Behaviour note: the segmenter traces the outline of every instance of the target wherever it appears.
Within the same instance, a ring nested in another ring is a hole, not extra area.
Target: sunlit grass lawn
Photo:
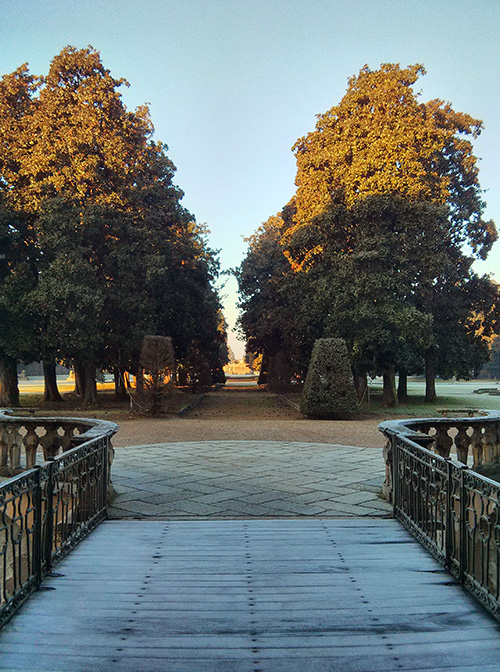
[[[433,402],[425,402],[425,385],[423,381],[413,381],[408,384],[409,397],[407,402],[401,403],[394,409],[385,407],[382,402],[382,384],[370,385],[370,398],[363,403],[361,408],[362,412],[377,415],[385,415],[389,413],[402,416],[424,417],[439,416],[443,410],[457,410],[478,409],[500,411],[500,396],[494,396],[487,394],[476,394],[473,390],[484,389],[491,389],[500,390],[500,385],[495,381],[476,380],[467,382],[441,381],[437,380],[436,384],[437,400]]]
[[[495,381],[477,381],[465,382],[437,381],[436,386],[438,397],[435,403],[424,402],[424,393],[425,387],[423,381],[413,380],[408,384],[409,400],[393,408],[386,408],[382,402],[382,384],[377,380],[370,385],[370,391],[360,407],[361,418],[397,416],[404,417],[439,417],[442,410],[456,410],[479,409],[500,411],[500,396],[493,396],[486,394],[474,394],[475,389],[487,388],[500,390],[500,384]],[[132,414],[129,400],[119,402],[114,399],[110,383],[99,387],[99,406],[91,410],[85,410],[81,399],[69,396],[61,403],[44,404],[40,385],[40,392],[25,391],[21,393],[21,406],[25,408],[38,408],[40,413],[55,415],[89,415],[93,417],[126,416]],[[254,410],[256,415],[272,403],[268,395],[258,393],[264,391],[257,388],[235,389],[233,393],[245,392],[244,406],[247,414]],[[166,414],[175,414],[200,397],[175,388],[167,404]],[[223,416],[225,403],[229,403],[233,391],[228,386],[222,395],[215,394]],[[300,404],[300,393],[291,393],[284,395],[296,404]],[[247,394],[253,391],[257,394]]]
[[[476,409],[500,411],[500,396],[493,396],[486,394],[474,394],[475,389],[487,388],[500,390],[500,385],[495,381],[487,381],[482,380],[467,382],[437,381],[436,388],[438,399],[433,403],[425,402],[424,397],[425,386],[423,382],[419,381],[409,383],[408,388],[409,397],[407,402],[401,403],[396,407],[390,408],[383,405],[381,383],[370,384],[368,396],[367,394],[360,407],[360,412],[363,417],[369,416],[382,417],[392,416],[411,417],[440,417],[442,410],[461,410]],[[300,404],[300,393],[285,395],[296,404]]]
[[[395,408],[388,408],[383,405],[381,395],[376,394],[371,397],[370,402],[364,402],[360,409],[363,414],[380,415],[386,415],[390,414],[403,416],[416,417],[427,417],[440,416],[442,410],[461,410],[476,409],[500,411],[500,396],[479,395],[471,394],[460,396],[439,396],[436,402],[425,402],[423,395],[418,395],[410,396],[407,402],[401,403]]]
[[[37,409],[37,415],[75,416],[105,418],[111,416],[115,418],[136,415],[140,410],[135,404],[130,405],[130,400],[119,401],[114,398],[114,394],[110,389],[98,389],[98,405],[91,409],[86,409],[82,398],[62,395],[64,401],[45,403],[41,393],[20,393],[20,408]],[[188,393],[178,389],[174,389],[165,401],[164,408],[164,415],[177,414],[187,406],[197,401],[203,395]]]

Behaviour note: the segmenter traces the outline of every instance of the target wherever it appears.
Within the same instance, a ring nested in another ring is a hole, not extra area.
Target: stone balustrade
[[[28,416],[22,415],[23,411],[4,409],[0,411],[0,476],[10,477],[34,466],[37,462],[37,454],[43,455],[43,460],[54,458],[59,454],[97,437],[114,435],[119,428],[115,423],[103,420],[65,417],[38,417],[32,414]]]
[[[388,501],[392,501],[392,443],[397,436],[402,437],[429,449],[444,458],[454,458],[478,472],[496,478],[500,475],[500,413],[496,411],[478,410],[467,410],[463,411],[442,411],[444,417],[438,418],[409,419],[383,422],[377,427],[387,437],[387,443],[384,449],[384,457],[386,465],[386,480],[382,489]],[[449,417],[457,414],[461,417]]]

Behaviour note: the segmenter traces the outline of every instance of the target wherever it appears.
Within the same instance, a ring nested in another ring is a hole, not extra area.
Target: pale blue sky
[[[0,75],[11,71],[26,61],[34,74],[46,74],[51,59],[66,45],[96,47],[114,77],[125,77],[132,86],[122,96],[130,109],[148,101],[158,139],[170,145],[169,155],[177,167],[177,183],[185,192],[184,205],[211,229],[210,246],[219,249],[223,268],[239,265],[247,248],[242,238],[251,235],[263,220],[280,210],[294,193],[295,163],[291,148],[296,139],[314,128],[315,116],[339,102],[345,91],[348,79],[366,63],[374,70],[383,62],[424,63],[428,74],[421,79],[422,99],[440,98],[451,101],[455,109],[482,119],[486,129],[475,144],[481,167],[480,178],[488,205],[486,214],[500,225],[500,203],[498,171],[500,151],[500,0],[31,0],[2,0],[0,4]],[[477,266],[478,272],[493,272],[500,282],[500,242],[485,262]],[[226,316],[231,323],[235,321],[235,287],[233,281],[224,289]],[[232,341],[233,348],[240,356],[243,348]]]

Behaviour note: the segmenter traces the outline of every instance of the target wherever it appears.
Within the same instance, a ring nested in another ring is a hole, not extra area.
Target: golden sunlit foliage
[[[466,114],[455,112],[449,104],[439,100],[422,103],[412,87],[426,70],[419,64],[402,69],[398,64],[385,64],[379,70],[371,71],[366,65],[356,77],[350,79],[347,91],[340,103],[318,117],[315,130],[298,140],[294,147],[297,162],[296,191],[294,202],[295,211],[292,223],[284,238],[284,245],[302,227],[307,226],[332,203],[340,203],[349,207],[361,199],[378,194],[399,196],[413,202],[422,201],[449,205],[456,235],[467,240],[479,255],[485,255],[495,238],[494,226],[481,220],[482,204],[477,176],[477,162],[470,140],[480,134],[482,122]],[[307,263],[322,251],[313,245]],[[289,258],[297,270],[302,267],[289,253]]]

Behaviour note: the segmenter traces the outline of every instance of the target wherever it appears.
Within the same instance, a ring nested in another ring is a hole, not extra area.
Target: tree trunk
[[[96,377],[96,366],[94,362],[90,361],[85,363],[84,367],[85,375],[85,390],[84,399],[86,407],[92,407],[96,405],[98,400],[97,398]]]
[[[48,401],[53,402],[58,401],[62,401],[62,398],[58,390],[56,375],[56,364],[52,361],[43,361],[44,385],[44,401]]]
[[[387,371],[383,373],[383,405],[387,407],[396,407],[397,405],[396,389],[395,380],[395,371],[394,367],[390,367]]]
[[[75,359],[73,363],[74,368],[75,378],[75,392],[79,397],[84,397],[85,393],[85,372],[84,368],[82,364]]]
[[[399,402],[404,402],[408,401],[408,391],[407,387],[408,377],[407,371],[404,369],[400,369],[398,379],[398,392],[397,394]]]
[[[275,363],[276,355],[270,355],[268,358],[267,364],[266,379],[266,383],[267,389],[272,391],[276,391],[277,384],[276,379],[276,368]]]
[[[425,366],[426,387],[425,394],[425,402],[432,402],[436,401],[437,397],[435,383],[435,357],[430,353],[426,355]]]
[[[19,394],[17,368],[17,360],[7,356],[2,356],[0,359],[0,406],[13,407],[19,407],[20,403]]]
[[[122,400],[122,401],[127,399],[127,389],[125,375],[119,368],[115,367],[113,373],[114,373],[115,393],[114,395],[116,400]]]
[[[138,395],[142,394],[144,391],[144,375],[142,367],[138,367],[136,374],[136,391]]]
[[[269,358],[267,374],[267,388],[271,391],[278,393],[288,390],[290,386],[291,374],[291,369],[288,357],[282,351],[278,351],[276,355]]]
[[[262,358],[260,371],[257,383],[258,385],[262,385],[267,383],[267,375],[269,359],[267,353],[264,353]]]
[[[354,384],[357,396],[358,402],[362,401],[366,393],[368,385],[367,378],[367,373],[354,368],[353,376],[354,374]]]

